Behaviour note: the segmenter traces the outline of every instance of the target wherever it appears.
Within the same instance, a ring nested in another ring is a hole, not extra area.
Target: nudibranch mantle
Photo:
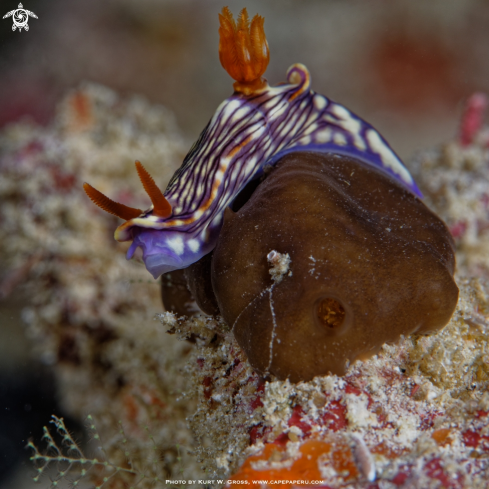
[[[151,208],[140,216],[127,221],[116,230],[115,237],[118,241],[133,240],[127,256],[130,260],[138,246],[142,249],[145,265],[155,278],[164,273],[189,266],[214,249],[222,223],[224,212],[247,183],[260,175],[266,165],[272,165],[285,154],[303,150],[339,154],[354,157],[390,175],[418,196],[422,196],[409,172],[382,136],[369,124],[341,105],[310,89],[310,74],[303,64],[295,64],[287,72],[288,83],[273,87],[267,86],[249,95],[236,92],[222,103],[172,178],[164,193],[172,208],[171,216],[164,218],[155,216]]]

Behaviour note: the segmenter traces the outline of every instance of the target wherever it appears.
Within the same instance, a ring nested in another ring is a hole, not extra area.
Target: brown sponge
[[[430,333],[444,327],[454,311],[458,297],[458,289],[453,279],[455,262],[453,241],[445,224],[415,196],[387,175],[363,162],[344,156],[306,152],[298,152],[284,156],[243,207],[235,213],[229,209],[212,260],[212,284],[220,311],[255,370],[264,375],[271,373],[281,379],[289,378],[293,383],[330,372],[341,376],[349,363],[375,354],[385,342],[395,342],[401,335]],[[281,277],[270,273],[271,257],[287,256],[291,258]]]

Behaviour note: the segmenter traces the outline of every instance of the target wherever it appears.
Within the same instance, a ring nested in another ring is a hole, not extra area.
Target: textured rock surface
[[[433,335],[404,337],[395,345],[384,345],[378,355],[350,366],[342,379],[332,374],[294,385],[271,377],[265,381],[255,373],[222,319],[196,316],[188,320],[166,312],[161,317],[163,325],[150,319],[161,310],[159,290],[139,262],[126,262],[123,248],[116,244],[108,231],[114,227],[112,218],[96,210],[82,193],[81,184],[86,179],[110,195],[132,205],[145,198],[132,166],[137,157],[164,183],[182,158],[183,148],[169,113],[135,98],[124,101],[111,91],[91,84],[73,93],[62,102],[55,123],[45,128],[24,124],[7,127],[0,135],[2,151],[0,163],[2,294],[22,294],[29,299],[23,315],[37,355],[55,371],[59,396],[68,412],[80,419],[92,412],[107,454],[120,465],[126,463],[125,450],[144,473],[161,478],[177,476],[186,479],[221,475],[243,480],[312,479],[320,476],[326,487],[396,488],[485,488],[489,479],[489,419],[487,339],[489,335],[488,286],[483,278],[457,279],[460,295],[455,314],[446,328]],[[477,225],[478,236],[484,238],[483,190],[475,191],[488,175],[485,127],[479,127],[466,146],[455,140],[442,150],[425,153],[417,160],[423,162],[420,181],[428,201],[452,225],[458,215]],[[457,257],[463,273],[486,274],[485,239],[472,241],[473,247],[456,237]],[[286,281],[295,261],[280,249],[269,249],[264,256],[264,274],[272,284]],[[147,464],[157,448],[159,464]],[[174,340],[165,330],[194,342]],[[119,473],[112,484],[127,484]],[[117,422],[122,420],[126,443]],[[53,478],[61,477],[54,467]],[[445,187],[437,185],[445,177]]]
[[[350,367],[344,377],[329,375],[296,384],[271,379],[267,383],[257,377],[230,332],[211,318],[206,323],[182,320],[171,329],[184,337],[192,333],[200,337],[188,368],[200,403],[189,424],[201,443],[199,456],[209,471],[220,477],[232,475],[235,480],[323,480],[326,487],[385,488],[412,487],[435,488],[484,488],[489,480],[489,416],[487,339],[489,332],[489,284],[479,279],[459,279],[460,297],[455,314],[446,328],[434,335],[403,338],[397,345],[384,345],[378,355]],[[161,318],[164,324],[175,324],[175,318],[167,313]]]
[[[97,210],[83,192],[82,183],[87,180],[122,202],[145,204],[147,198],[134,170],[134,160],[139,159],[165,183],[184,156],[185,147],[171,113],[138,97],[122,99],[113,91],[98,85],[84,85],[64,98],[59,107],[56,119],[47,127],[25,124],[10,125],[0,133],[0,197],[2,204],[0,211],[0,288],[2,295],[15,294],[26,298],[23,315],[36,357],[54,369],[59,399],[66,412],[82,422],[89,413],[93,416],[108,458],[125,463],[127,451],[139,470],[162,478],[180,475],[183,465],[185,477],[197,477],[202,474],[188,454],[193,445],[193,438],[184,420],[193,410],[190,400],[179,400],[186,381],[181,372],[191,346],[167,335],[153,317],[162,310],[158,283],[151,279],[140,261],[125,261],[126,246],[116,243],[109,230],[114,228],[115,218]],[[160,463],[155,466],[149,462],[154,450],[151,434],[157,446]],[[125,426],[127,442],[123,445],[118,420]]]
[[[487,96],[483,94],[475,94],[467,102],[465,112],[461,122],[459,136],[437,148],[419,153],[411,165],[414,176],[425,196],[425,202],[447,223],[455,241],[457,253],[457,265],[460,272],[468,276],[476,275],[489,278],[489,127],[483,124],[487,116]]]

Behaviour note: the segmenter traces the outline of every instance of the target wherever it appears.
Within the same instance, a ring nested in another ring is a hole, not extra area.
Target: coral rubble
[[[425,196],[425,201],[448,225],[457,245],[457,266],[460,272],[468,276],[476,275],[489,278],[489,127],[483,123],[486,116],[487,98],[485,94],[474,94],[468,101],[461,124],[459,136],[435,149],[422,152],[412,161],[411,168],[414,176]]]
[[[162,310],[158,283],[148,277],[141,261],[126,262],[124,245],[118,245],[110,234],[116,218],[97,210],[83,192],[82,183],[88,180],[123,202],[134,203],[143,192],[134,169],[134,160],[139,159],[164,182],[168,180],[183,156],[184,144],[172,115],[163,107],[153,106],[139,97],[123,99],[110,89],[95,84],[86,84],[69,94],[60,104],[55,121],[46,127],[23,123],[7,126],[1,133],[0,185],[1,211],[0,243],[2,265],[1,288],[3,295],[11,293],[22,294],[27,302],[23,315],[36,354],[45,363],[53,366],[60,401],[66,412],[81,420],[90,413],[96,421],[107,455],[113,458],[120,447],[118,420],[122,421],[134,461],[141,470],[156,473],[161,478],[179,475],[183,464],[185,477],[196,477],[202,474],[187,452],[193,448],[193,439],[186,425],[185,417],[192,413],[192,401],[181,399],[185,384],[181,371],[191,344],[175,341],[152,318]],[[160,462],[156,468],[144,466],[154,449],[145,425],[156,443]],[[180,462],[177,445],[182,445]]]
[[[199,404],[190,424],[200,443],[200,459],[220,477],[232,475],[233,480],[262,481],[324,481],[327,487],[391,488],[406,487],[439,488],[486,487],[489,479],[489,394],[488,345],[489,285],[479,279],[466,280],[460,279],[461,296],[455,314],[446,328],[433,336],[411,336],[394,345],[385,345],[376,357],[351,365],[344,377],[329,375],[296,384],[285,381],[260,379],[250,367],[231,333],[213,319],[178,320],[168,312],[162,316],[162,322],[184,337],[194,334],[199,338],[188,369],[199,397]],[[294,487],[284,482],[281,487]]]
[[[170,113],[137,98],[122,100],[112,91],[96,85],[86,85],[68,95],[61,104],[55,121],[45,128],[25,123],[9,126],[0,133],[0,195],[3,201],[0,217],[1,294],[23,293],[27,303],[23,314],[36,354],[54,370],[60,400],[67,411],[80,419],[90,413],[112,467],[126,467],[129,452],[132,466],[112,479],[114,487],[123,487],[127,480],[141,472],[145,478],[138,487],[152,487],[152,481],[168,478],[199,479],[205,474],[268,486],[319,485],[326,488],[396,489],[401,488],[485,488],[489,479],[489,370],[488,366],[489,300],[487,232],[488,132],[481,122],[482,99],[472,100],[458,138],[439,149],[420,154],[412,166],[429,205],[446,220],[456,240],[460,297],[454,314],[447,327],[433,335],[402,337],[397,344],[385,344],[376,356],[350,364],[344,376],[326,375],[295,384],[269,376],[263,379],[253,370],[222,317],[197,314],[182,277],[192,281],[192,294],[213,313],[215,305],[204,293],[210,279],[198,282],[202,271],[190,270],[163,283],[165,304],[181,307],[179,314],[162,312],[158,284],[149,280],[141,260],[126,262],[123,249],[109,236],[115,219],[94,208],[81,189],[85,179],[122,203],[137,204],[141,186],[134,174],[134,160],[139,158],[160,183],[168,180],[183,155],[183,145]],[[272,248],[263,253],[264,272],[274,285],[286,281],[295,264],[291,250]]]

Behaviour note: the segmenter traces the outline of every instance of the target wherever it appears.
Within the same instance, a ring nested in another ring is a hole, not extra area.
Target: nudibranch
[[[118,204],[86,184],[85,190],[94,203],[106,211],[126,220],[115,232],[116,241],[133,241],[126,256],[130,259],[138,247],[142,248],[144,264],[155,278],[164,273],[188,267],[213,250],[223,223],[223,214],[249,182],[261,176],[265,168],[273,165],[286,154],[302,150],[336,154],[352,157],[391,176],[416,196],[422,195],[405,166],[376,129],[343,106],[311,90],[311,76],[303,64],[295,64],[288,69],[286,83],[270,86],[263,77],[269,61],[269,50],[264,31],[264,19],[257,15],[250,22],[246,10],[242,10],[236,23],[228,8],[224,8],[219,16],[220,24],[219,56],[222,65],[235,81],[233,95],[220,104],[216,112],[177,170],[163,193],[140,163],[136,164],[139,175],[153,205],[145,211]]]

